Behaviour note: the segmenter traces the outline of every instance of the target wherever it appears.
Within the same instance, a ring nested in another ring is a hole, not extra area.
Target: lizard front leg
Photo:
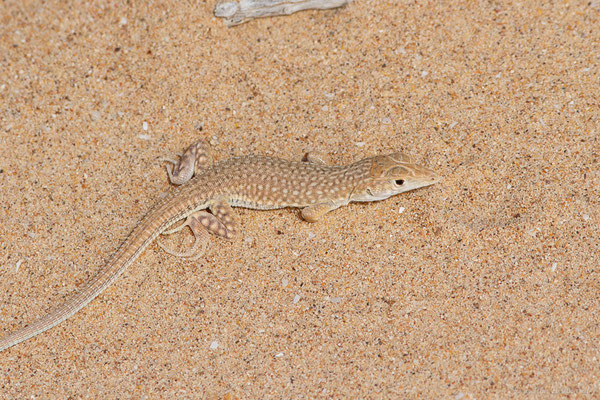
[[[311,222],[315,222],[327,213],[340,207],[341,206],[331,202],[326,202],[324,203],[317,203],[303,208],[301,213],[304,220]]]
[[[301,160],[301,161],[308,162],[319,165],[325,166],[329,164],[328,159],[324,154],[320,152],[311,151],[306,153],[305,153]]]

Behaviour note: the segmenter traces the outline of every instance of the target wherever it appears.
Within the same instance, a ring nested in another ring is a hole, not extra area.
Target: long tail
[[[178,190],[170,192],[163,200],[158,202],[127,238],[116,253],[86,286],[79,292],[71,297],[60,307],[29,325],[14,332],[0,339],[0,352],[47,330],[59,324],[79,311],[115,281],[118,277],[128,266],[132,264],[147,246],[167,227],[191,212],[189,203],[183,206],[180,201],[175,201],[175,195]]]

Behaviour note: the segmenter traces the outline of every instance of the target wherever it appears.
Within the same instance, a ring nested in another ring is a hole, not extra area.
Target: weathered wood
[[[300,11],[310,9],[326,9],[340,7],[354,0],[236,0],[220,0],[217,4],[214,11],[215,16],[225,18],[225,22],[229,26],[240,24],[255,18],[283,15],[288,15]]]

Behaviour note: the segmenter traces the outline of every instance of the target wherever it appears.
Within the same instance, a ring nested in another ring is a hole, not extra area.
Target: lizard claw
[[[202,249],[199,249],[198,237],[195,237],[195,240],[192,246],[186,251],[180,252],[170,249],[167,247],[157,239],[157,245],[163,250],[169,254],[176,257],[185,258],[192,260],[198,259],[200,257],[205,253],[206,249],[206,241],[203,241]]]

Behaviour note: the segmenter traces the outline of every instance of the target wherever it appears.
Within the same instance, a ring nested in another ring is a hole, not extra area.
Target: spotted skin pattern
[[[351,202],[366,202],[382,200],[401,193],[431,185],[441,180],[435,172],[414,163],[403,153],[385,154],[361,160],[346,166],[327,165],[322,156],[310,153],[305,156],[303,161],[287,161],[282,159],[263,156],[250,156],[236,157],[210,165],[209,148],[205,141],[199,141],[188,148],[177,161],[168,160],[174,167],[167,169],[170,180],[176,187],[159,200],[133,230],[117,251],[92,279],[77,293],[68,298],[65,303],[34,322],[0,339],[0,352],[51,328],[75,314],[115,281],[159,235],[175,233],[188,225],[195,237],[195,244],[185,252],[176,252],[167,248],[158,241],[159,246],[172,255],[189,258],[196,258],[202,254],[198,246],[206,247],[209,233],[225,239],[236,238],[238,223],[232,207],[241,207],[263,210],[291,207],[302,208],[302,218],[310,222],[317,221],[327,213]]]

